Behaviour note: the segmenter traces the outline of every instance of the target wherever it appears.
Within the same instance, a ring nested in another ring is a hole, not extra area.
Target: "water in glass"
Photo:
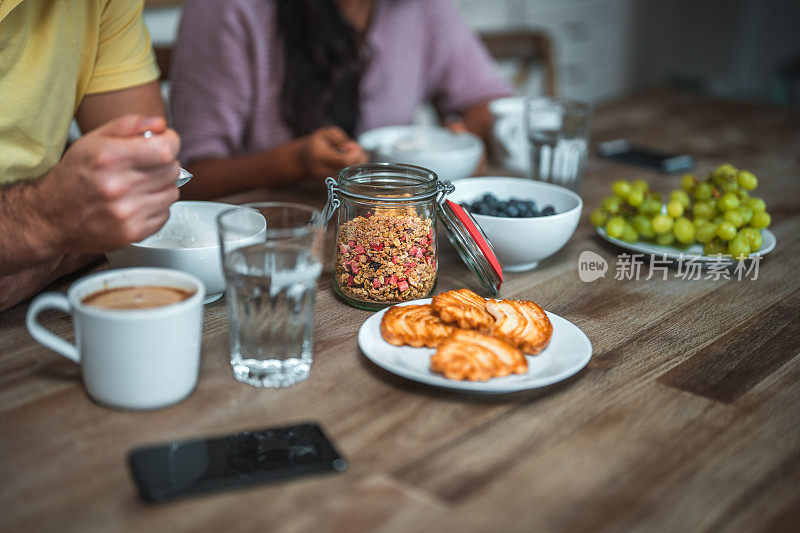
[[[308,247],[281,241],[254,244],[234,250],[225,257],[224,264],[227,283],[227,297],[230,315],[231,364],[236,380],[260,387],[285,387],[304,380],[308,377],[313,357],[313,316],[316,283],[322,268],[319,259]]]
[[[584,174],[587,154],[591,112],[590,106],[582,103],[563,99],[535,98],[527,101],[525,115],[526,125],[531,151],[531,178],[560,185],[578,191]]]

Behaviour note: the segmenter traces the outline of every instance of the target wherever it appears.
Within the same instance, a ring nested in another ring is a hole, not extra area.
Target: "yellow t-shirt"
[[[144,84],[158,78],[159,73],[154,58],[149,35],[142,19],[142,0],[0,0],[0,184],[40,177],[58,162],[65,147],[70,123],[85,95],[113,91]]]

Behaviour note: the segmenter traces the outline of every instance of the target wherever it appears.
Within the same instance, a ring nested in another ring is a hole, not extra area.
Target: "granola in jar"
[[[385,210],[358,216],[340,225],[338,233],[334,275],[341,291],[348,297],[361,300],[385,303],[408,301],[427,297],[431,292],[436,280],[437,266],[434,225],[430,218],[422,218],[412,210]]]

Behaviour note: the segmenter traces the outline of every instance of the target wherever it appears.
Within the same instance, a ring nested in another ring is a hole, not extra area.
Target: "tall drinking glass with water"
[[[224,211],[217,218],[226,280],[226,297],[229,310],[230,342],[230,360],[235,379],[259,387],[285,387],[304,380],[308,377],[313,358],[313,317],[316,284],[322,269],[323,237],[323,220],[319,210],[299,204],[271,202],[250,204]]]
[[[527,99],[525,106],[525,127],[530,143],[531,165],[531,178],[560,185],[578,192],[585,170],[592,111],[589,104],[569,99],[543,97]]]

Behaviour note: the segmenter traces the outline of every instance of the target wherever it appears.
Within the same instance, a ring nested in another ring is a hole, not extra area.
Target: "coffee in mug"
[[[105,406],[127,409],[155,409],[175,403],[190,395],[197,383],[199,372],[204,290],[203,282],[193,275],[175,270],[155,268],[131,268],[104,271],[80,279],[71,286],[65,295],[58,293],[44,293],[36,297],[29,307],[26,319],[28,330],[37,341],[80,365],[84,385],[88,395]],[[75,339],[74,344],[45,329],[38,321],[38,314],[47,309],[60,310],[72,316]]]
[[[105,289],[91,294],[85,297],[80,301],[85,305],[96,306],[101,308],[122,310],[133,309],[144,309],[168,305],[180,302],[192,296],[195,292],[175,287],[150,285],[142,286],[128,286]]]

